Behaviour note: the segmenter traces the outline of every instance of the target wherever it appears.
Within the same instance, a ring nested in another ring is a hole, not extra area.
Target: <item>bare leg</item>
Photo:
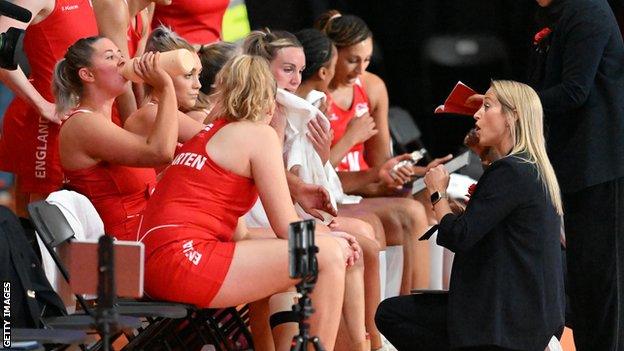
[[[358,219],[346,217],[341,217],[339,230],[345,231],[354,235],[358,240],[363,252],[364,266],[365,316],[365,321],[366,329],[370,335],[372,348],[377,348],[381,347],[381,336],[376,326],[374,319],[377,308],[380,302],[379,254],[380,248],[378,243],[374,238],[373,227]],[[345,292],[345,304],[348,299]],[[343,327],[341,322],[341,328]]]
[[[249,304],[250,320],[250,327],[253,338],[254,348],[260,350],[275,351],[274,343],[269,324],[269,317],[268,298],[264,298]]]
[[[339,216],[346,217],[356,218],[361,220],[365,222],[371,226],[373,230],[374,236],[380,246],[380,250],[385,250],[386,244],[386,237],[383,224],[382,223],[378,216],[364,206],[362,206],[359,204],[350,204],[348,205],[339,205]]]
[[[356,351],[363,351],[353,347],[357,345],[363,345],[366,338],[365,315],[365,303],[364,294],[365,294],[363,277],[364,273],[364,264],[361,258],[355,265],[347,269],[345,280],[345,287],[344,302],[342,312],[342,319],[344,323],[345,329],[348,334],[351,341],[349,349]]]
[[[358,209],[375,213],[383,224],[387,245],[403,245],[404,263],[401,287],[401,294],[409,294],[412,287],[427,287],[429,278],[428,257],[429,252],[427,243],[418,242],[417,238],[427,230],[428,224],[425,208],[421,203],[408,198],[364,198],[360,204],[347,206],[357,206]]]
[[[288,267],[288,244],[286,240],[276,239],[244,240],[236,243],[236,249],[227,275],[221,288],[212,301],[210,307],[219,307],[232,306],[251,301],[255,301],[285,290],[297,282],[289,278]],[[342,248],[335,238],[324,236],[317,236],[316,243],[319,248],[318,258],[319,266],[319,273],[315,289],[311,296],[316,311],[309,320],[311,327],[311,335],[318,335],[328,350],[333,350],[338,327],[344,294],[345,264]]]

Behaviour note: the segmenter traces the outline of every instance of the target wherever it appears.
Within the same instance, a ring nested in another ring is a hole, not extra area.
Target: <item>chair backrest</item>
[[[400,152],[402,153],[411,151],[414,149],[422,147],[421,137],[422,135],[421,131],[412,117],[407,111],[402,108],[395,106],[389,108],[389,113],[388,111],[390,133],[396,147],[395,154]]]
[[[75,234],[69,223],[61,211],[57,206],[50,204],[44,200],[28,204],[28,211],[32,222],[39,237],[43,243],[59,270],[67,281],[69,281],[69,273],[58,254],[54,249],[74,237]]]
[[[32,222],[38,235],[52,258],[56,266],[64,277],[65,281],[69,283],[70,279],[70,275],[68,270],[55,249],[75,237],[75,233],[62,211],[55,205],[51,204],[44,200],[28,204],[28,211]],[[93,313],[86,303],[83,297],[78,294],[74,294],[85,312],[92,315]]]
[[[42,200],[37,202],[29,203],[28,208],[29,214],[35,228],[40,237],[46,246],[50,248],[54,248],[70,239],[74,237],[75,233],[67,220],[59,208],[55,205],[49,203],[46,201]]]

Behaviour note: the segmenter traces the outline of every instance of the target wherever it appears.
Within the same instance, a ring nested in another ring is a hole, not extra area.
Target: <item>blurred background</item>
[[[455,151],[461,146],[464,136],[473,124],[472,118],[466,116],[446,115],[433,115],[434,108],[443,103],[456,82],[460,80],[478,92],[485,92],[491,79],[511,79],[524,81],[528,55],[534,34],[541,29],[534,26],[534,13],[538,7],[535,0],[296,0],[247,0],[246,5],[251,29],[264,27],[294,31],[311,26],[319,14],[331,8],[362,17],[373,31],[375,47],[373,60],[368,70],[381,76],[389,89],[390,105],[401,108],[411,116],[422,134],[422,140],[433,156],[440,156]],[[608,1],[622,25],[624,0],[612,0]],[[396,108],[391,110],[391,124],[396,114],[402,111]]]

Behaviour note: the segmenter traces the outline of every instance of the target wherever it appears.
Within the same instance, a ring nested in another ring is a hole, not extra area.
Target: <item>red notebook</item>
[[[447,113],[473,116],[477,112],[480,107],[480,104],[476,105],[467,104],[466,101],[469,97],[477,93],[472,89],[460,81],[459,80],[445,101],[443,105],[438,106],[434,111],[435,114]]]

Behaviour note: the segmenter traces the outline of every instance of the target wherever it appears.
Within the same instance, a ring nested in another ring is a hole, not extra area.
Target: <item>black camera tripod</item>
[[[318,272],[318,262],[316,256],[318,249],[314,242],[315,223],[312,219],[303,221],[291,223],[289,229],[289,272],[291,278],[300,278],[301,280],[296,286],[298,292],[300,296],[297,304],[293,305],[292,310],[298,316],[299,334],[294,336],[292,342],[291,351],[307,351],[309,342],[313,344],[316,351],[325,351],[318,336],[309,336],[309,325],[306,320],[314,313],[311,300],[309,296],[313,289],[317,280]]]
[[[314,276],[310,279],[303,279],[297,286],[297,292],[301,295],[297,304],[293,305],[293,311],[298,314],[299,320],[299,334],[294,336],[292,342],[291,351],[308,351],[308,343],[312,343],[316,351],[325,351],[318,336],[309,336],[309,325],[306,320],[311,316],[314,311],[309,295],[312,291],[316,282],[316,276]]]

